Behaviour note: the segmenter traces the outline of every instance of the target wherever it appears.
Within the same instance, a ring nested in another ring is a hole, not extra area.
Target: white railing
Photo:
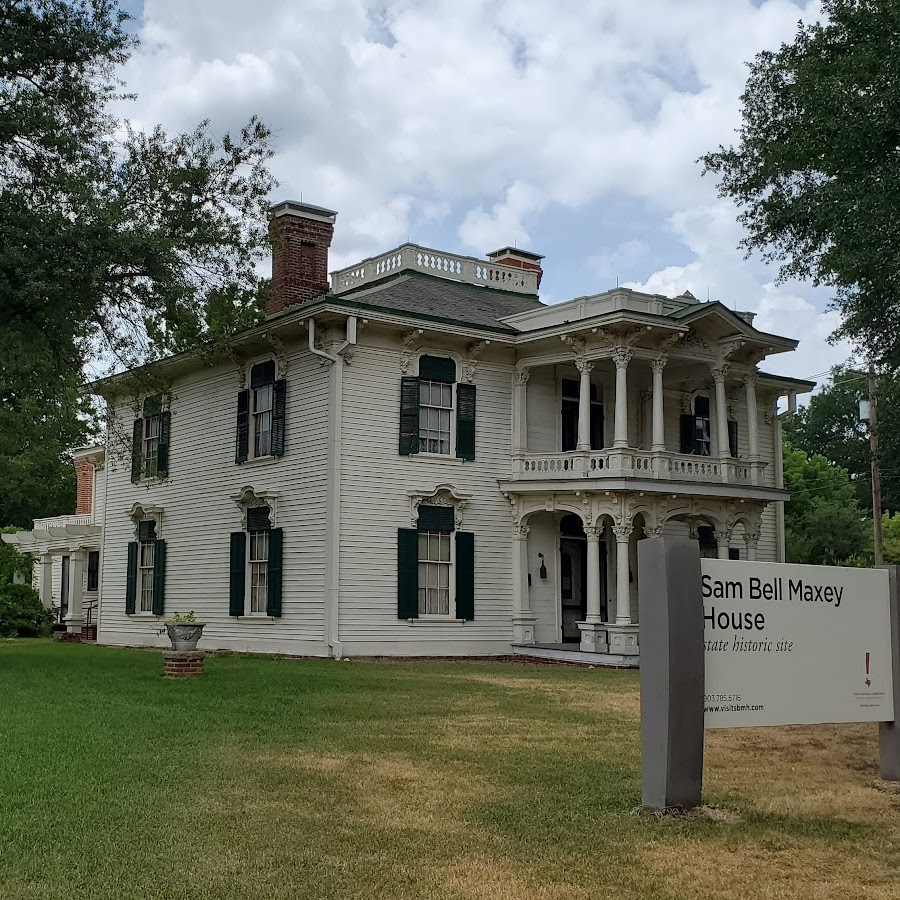
[[[63,527],[67,525],[93,525],[93,515],[88,514],[84,515],[65,515],[34,520],[34,530],[44,530],[50,527]]]
[[[513,455],[513,480],[555,480],[626,477],[678,482],[746,484],[762,484],[762,473],[768,463],[762,461],[720,460],[716,458],[671,453],[612,448],[599,451],[580,451],[553,453],[520,452]]]
[[[356,265],[331,273],[332,292],[339,294],[401,271],[417,271],[471,284],[496,288],[517,293],[536,294],[538,289],[536,271],[500,265],[469,257],[437,251],[412,244],[405,244],[400,247],[382,255],[365,260]]]

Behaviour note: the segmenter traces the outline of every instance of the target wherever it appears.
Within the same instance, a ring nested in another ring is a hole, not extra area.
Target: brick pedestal
[[[82,635],[80,631],[57,631],[53,632],[54,639],[60,642],[73,643],[78,643],[82,642]]]
[[[164,677],[175,678],[193,677],[202,675],[204,671],[205,651],[164,651]]]
[[[97,638],[97,625],[86,625],[82,627],[81,636],[82,642],[96,642]]]

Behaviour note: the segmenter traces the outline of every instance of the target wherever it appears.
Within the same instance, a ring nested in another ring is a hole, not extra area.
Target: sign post
[[[698,596],[701,575],[698,543],[686,538],[667,537],[642,540],[638,544],[640,608],[641,690],[642,796],[643,806],[651,809],[692,808],[700,804],[702,787],[704,708],[703,608]]]
[[[641,541],[638,546],[640,609],[642,766],[643,806],[655,809],[699,806],[702,789],[703,728],[879,721],[881,774],[887,780],[900,780],[900,729],[895,704],[900,702],[900,619],[897,596],[897,567],[869,569],[701,559],[697,542],[669,536]]]

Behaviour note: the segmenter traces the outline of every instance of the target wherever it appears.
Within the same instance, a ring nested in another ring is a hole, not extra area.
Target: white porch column
[[[756,465],[759,459],[759,425],[756,389],[757,377],[754,373],[745,376],[743,380],[745,387],[746,397],[747,419],[749,450],[749,454],[751,466],[751,479],[754,484],[758,479],[758,471]]]
[[[730,458],[727,424],[728,420],[727,401],[725,385],[725,380],[728,370],[728,366],[724,365],[711,371],[715,384],[715,389],[718,447],[718,456],[722,459]]]
[[[717,555],[720,560],[729,560],[729,549],[734,530],[730,528],[726,528],[719,534],[717,534]]]
[[[667,362],[667,357],[659,357],[651,361],[652,379],[652,451],[657,452],[665,450],[664,412],[663,383],[663,371]]]
[[[69,610],[65,620],[69,631],[80,632],[83,621],[82,608],[86,554],[84,550],[76,549],[70,553]]]
[[[613,353],[613,358],[616,370],[614,419],[614,448],[628,448],[627,373],[627,367],[633,355],[633,349],[625,347],[618,347]]]
[[[601,613],[600,558],[600,536],[603,529],[600,525],[584,526],[584,530],[587,540],[587,609],[586,622],[590,624],[598,624],[602,622]]]
[[[516,524],[513,527],[512,553],[513,595],[513,637],[515,643],[534,643],[534,617],[531,613],[528,580],[527,536],[530,530],[529,526]]]
[[[633,530],[633,523],[617,525],[613,528],[616,538],[616,582],[615,625],[631,625],[630,594],[629,549],[629,540]]]
[[[578,434],[576,447],[577,451],[589,451],[591,447],[590,424],[590,374],[593,368],[593,363],[583,360],[577,360],[576,365],[580,373],[579,403],[578,410]]]
[[[53,555],[49,553],[41,554],[40,560],[42,568],[41,571],[41,577],[40,598],[45,608],[51,609],[53,604],[52,591],[52,575]]]
[[[746,556],[748,561],[757,561],[757,549],[759,537],[759,532],[749,532],[745,531],[744,536],[744,540],[746,547]]]
[[[527,450],[527,385],[530,374],[528,370],[516,371],[514,376],[513,399],[513,449],[517,452],[523,452]]]

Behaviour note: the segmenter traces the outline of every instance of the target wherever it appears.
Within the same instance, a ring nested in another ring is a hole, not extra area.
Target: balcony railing
[[[675,482],[718,483],[749,485],[762,483],[762,473],[768,463],[761,461],[750,461],[660,452],[643,451],[629,448],[551,453],[524,452],[513,455],[513,480],[558,480],[631,477]]]
[[[85,515],[66,515],[37,519],[34,520],[34,530],[43,530],[53,527],[63,527],[67,525],[93,525],[93,515],[87,514]]]
[[[415,271],[465,283],[525,294],[537,294],[537,272],[492,263],[474,258],[433,250],[413,244],[407,244],[382,255],[365,260],[351,267],[331,273],[333,293],[339,294],[402,271]]]

